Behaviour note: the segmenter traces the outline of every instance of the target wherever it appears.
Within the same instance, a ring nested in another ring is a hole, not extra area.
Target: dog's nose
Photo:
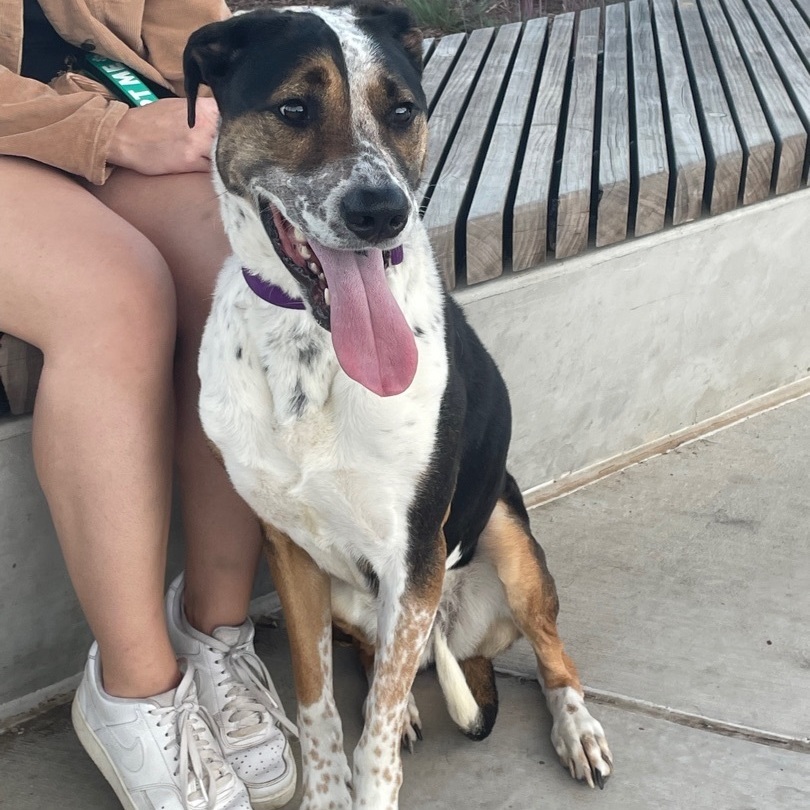
[[[364,240],[372,243],[393,238],[403,230],[408,220],[410,208],[408,198],[400,188],[394,185],[380,187],[362,187],[351,190],[341,200],[341,214],[346,225],[353,233]]]

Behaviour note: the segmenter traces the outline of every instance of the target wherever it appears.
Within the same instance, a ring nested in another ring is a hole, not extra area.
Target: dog
[[[603,730],[586,708],[576,668],[563,649],[556,627],[559,600],[541,548],[533,536],[520,490],[506,468],[511,422],[507,390],[495,364],[443,287],[414,198],[426,154],[427,108],[421,85],[422,39],[405,10],[364,4],[337,8],[254,12],[203,27],[191,36],[184,57],[190,125],[200,84],[210,86],[222,114],[212,170],[232,251],[219,277],[199,356],[201,422],[235,487],[263,522],[270,568],[286,616],[297,692],[305,810],[397,808],[402,775],[401,746],[421,737],[421,721],[410,690],[417,670],[434,663],[451,717],[468,737],[482,740],[492,729],[499,708],[492,659],[524,634],[536,652],[539,680],[553,718],[553,746],[574,778],[601,787],[614,768]],[[350,770],[332,690],[332,624],[355,639],[370,679],[364,727]]]

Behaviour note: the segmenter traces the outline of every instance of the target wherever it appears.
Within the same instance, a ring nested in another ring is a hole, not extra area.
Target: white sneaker
[[[274,810],[288,804],[296,789],[296,766],[284,729],[297,737],[297,728],[287,718],[267,669],[256,654],[253,646],[254,628],[249,618],[240,627],[218,627],[210,637],[193,628],[187,621],[183,607],[183,578],[181,574],[171,585],[166,597],[167,621],[170,638],[178,656],[186,659],[195,671],[201,704],[211,713],[218,732],[222,749],[234,770],[246,787],[254,810]]]
[[[188,667],[177,689],[151,698],[127,699],[110,696],[103,690],[98,649],[95,642],[90,651],[83,678],[73,702],[72,717],[74,728],[84,748],[110,784],[126,810],[251,810],[246,790],[224,758],[206,713],[198,703],[192,668]]]

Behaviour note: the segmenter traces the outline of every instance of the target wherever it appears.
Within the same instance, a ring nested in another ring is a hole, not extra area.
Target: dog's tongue
[[[375,249],[366,250],[365,255],[349,251],[332,250],[310,239],[310,244],[321,264],[330,292],[330,313],[332,341],[339,363],[348,376],[380,396],[390,396],[402,393],[409,387],[416,373],[418,355],[414,337],[386,281],[382,252]]]

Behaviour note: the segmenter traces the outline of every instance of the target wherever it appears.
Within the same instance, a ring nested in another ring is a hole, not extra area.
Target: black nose
[[[341,201],[341,214],[346,225],[354,234],[366,241],[375,242],[393,238],[403,230],[408,220],[410,207],[408,199],[403,191],[394,185],[379,187],[359,187],[348,192]]]

